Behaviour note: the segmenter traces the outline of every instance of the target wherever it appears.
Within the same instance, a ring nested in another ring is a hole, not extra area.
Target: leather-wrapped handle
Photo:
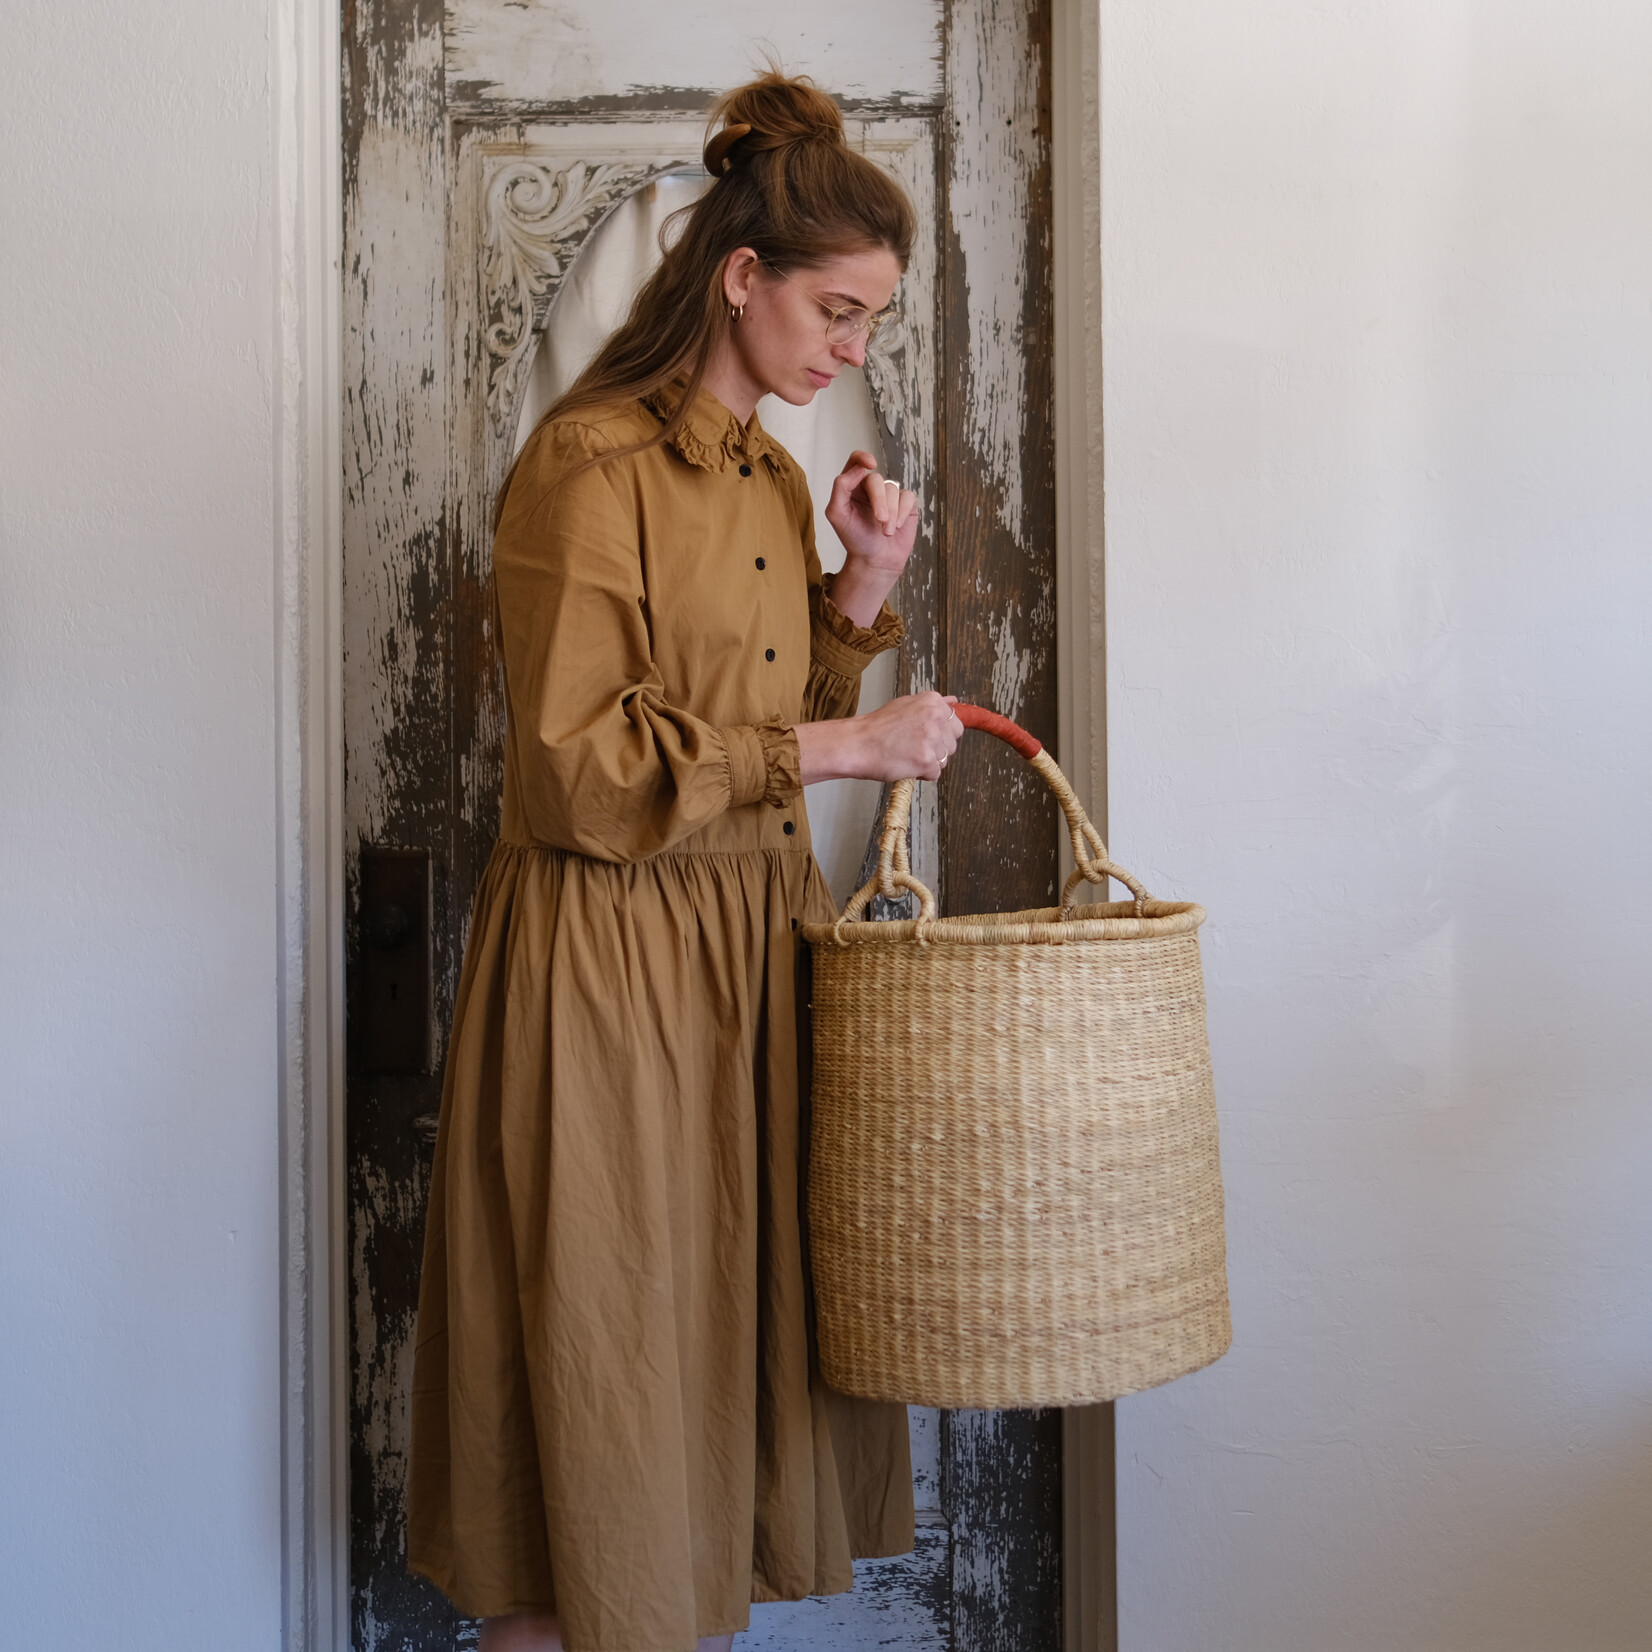
[[[953,708],[960,721],[967,727],[990,733],[1008,744],[1023,758],[1030,761],[1040,753],[1042,746],[1039,740],[1008,718],[981,706],[958,701]]]
[[[1127,886],[1135,899],[1137,916],[1143,916],[1143,903],[1151,898],[1136,878],[1109,860],[1106,847],[1060,769],[1035,737],[1010,719],[979,705],[954,701],[953,711],[965,727],[987,732],[1006,742],[1044,779],[1066,818],[1076,869],[1068,879],[1055,915],[1056,922],[1072,913],[1077,887],[1084,882],[1102,884],[1111,876]],[[938,913],[932,892],[911,873],[908,837],[914,780],[902,779],[892,786],[879,841],[879,866],[871,879],[850,899],[836,925],[837,941],[845,945],[843,925],[859,920],[875,893],[894,900],[909,891],[919,899],[918,938],[921,944]]]

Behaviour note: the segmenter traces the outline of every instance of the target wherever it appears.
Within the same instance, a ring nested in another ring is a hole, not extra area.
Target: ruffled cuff
[[[802,790],[800,746],[794,728],[778,721],[754,725],[731,726],[720,730],[729,756],[731,809],[761,801],[781,809]]]
[[[828,573],[823,580],[811,620],[811,655],[817,663],[844,677],[856,679],[876,655],[898,645],[906,635],[903,621],[885,602],[870,627],[859,626],[837,608],[831,597],[835,576]]]

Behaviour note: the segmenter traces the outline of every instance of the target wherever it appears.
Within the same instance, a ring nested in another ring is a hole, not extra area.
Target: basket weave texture
[[[971,918],[940,918],[905,864],[904,833],[910,790],[892,801],[878,886],[919,890],[925,916],[904,923],[857,923],[855,902],[836,925],[805,926],[813,951],[813,1068],[809,1213],[821,1370],[828,1384],[847,1394],[945,1407],[1000,1408],[1094,1403],[1163,1383],[1215,1361],[1231,1343],[1217,1126],[1198,944],[1199,906],[1154,901],[1132,880],[1136,900]],[[1058,792],[1086,867],[1115,871],[1063,779]],[[1049,780],[1055,764],[1039,751],[1033,765]]]

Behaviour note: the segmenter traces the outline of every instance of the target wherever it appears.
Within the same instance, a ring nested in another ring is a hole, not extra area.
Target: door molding
[[[456,125],[451,155],[452,185],[448,231],[449,487],[465,589],[482,590],[490,574],[492,504],[513,458],[520,412],[538,341],[547,327],[567,276],[590,238],[631,195],[663,176],[702,173],[703,120],[647,111],[618,119],[557,121],[520,118]],[[937,463],[939,288],[936,130],[931,115],[848,115],[845,140],[901,182],[930,234],[920,234],[899,288],[900,312],[866,360],[867,381],[889,465],[917,495],[924,520],[933,519],[940,480]],[[905,694],[937,686],[935,563],[919,558],[894,600],[909,620],[909,644],[900,661],[897,692]],[[467,762],[472,771],[497,770],[504,723],[494,674],[485,670],[458,700],[458,721],[468,728]],[[939,853],[935,789],[921,784],[913,806],[912,857],[920,876],[937,876]],[[491,606],[476,605],[471,658],[492,663]]]
[[[1058,732],[1060,758],[1077,794],[1105,838],[1108,830],[1106,746],[1100,186],[1100,0],[1052,0],[1052,163],[1055,356],[1056,542]],[[1063,1423],[1063,1575],[1065,1652],[1117,1652],[1114,1414],[1111,1404],[1068,1410]],[[1070,850],[1063,845],[1063,876],[1070,867]]]
[[[492,428],[481,466],[490,495],[510,457],[524,382],[532,365],[534,347],[562,285],[588,239],[629,196],[659,177],[699,171],[700,128],[686,122],[588,126],[559,125],[470,130],[458,139],[450,248],[459,266],[453,336],[460,349],[474,349],[485,377],[485,398]],[[470,315],[467,298],[479,309]]]
[[[270,60],[276,111],[272,136],[278,305],[273,327],[277,370],[271,413],[275,428],[276,742],[279,867],[277,896],[280,1207],[282,1643],[287,1652],[344,1652],[348,1646],[347,1455],[344,1396],[343,1179],[344,976],[340,261],[341,252],[340,13],[338,0],[288,0],[275,9]]]

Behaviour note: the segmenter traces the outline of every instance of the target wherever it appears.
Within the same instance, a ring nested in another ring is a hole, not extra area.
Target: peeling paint
[[[349,769],[346,797],[346,841],[387,841],[410,826],[391,819],[392,800],[412,795],[432,733],[446,718],[446,662],[435,617],[445,579],[444,509],[448,465],[444,429],[446,387],[440,348],[445,277],[445,160],[440,115],[441,47],[438,19],[410,12],[404,37],[394,39],[384,19],[348,57],[344,321],[345,742]],[[363,24],[368,8],[356,7],[351,19]]]
[[[1038,9],[1007,0],[1000,4],[954,5],[949,14],[948,62],[950,73],[953,171],[948,197],[948,217],[964,266],[969,305],[967,431],[973,447],[1001,485],[997,505],[1002,525],[1019,540],[1026,538],[1022,449],[1026,433],[1028,395],[1024,307],[1029,251],[1048,225],[1048,212],[1033,214],[1032,195],[1047,149],[1035,117],[1041,101],[1040,55],[1030,37],[1038,21]]]
[[[845,1652],[852,1648],[879,1648],[894,1652],[951,1652],[953,1640],[951,1629],[952,1562],[950,1536],[944,1524],[920,1524],[915,1550],[910,1555],[856,1562],[854,1593],[753,1607],[750,1629],[736,1639],[739,1652]]]
[[[348,846],[371,842],[428,849],[437,868],[433,914],[438,1015],[444,1025],[452,991],[452,885],[439,871],[452,862],[448,764],[450,705],[447,385],[444,328],[447,172],[440,6],[421,0],[349,4],[344,20],[345,148],[343,307],[345,821]],[[452,1645],[459,1620],[434,1588],[408,1575],[403,1557],[403,1487],[407,1458],[410,1366],[430,1148],[412,1122],[437,1110],[440,1078],[430,1074],[408,1079],[350,1078],[347,1099],[350,1338],[351,1634],[356,1647],[392,1649]]]
[[[1023,697],[1035,663],[1032,651],[1017,648],[1014,623],[1015,612],[1013,608],[1000,615],[990,615],[987,622],[994,648],[994,655],[991,678],[991,703],[1002,714],[1015,721],[1020,717]]]
[[[1051,208],[1046,84],[1048,6],[1008,0],[956,0],[949,10],[946,55],[951,117],[946,144],[943,282],[946,578],[943,590],[946,688],[965,698],[990,703],[1054,744],[1057,714],[1054,623],[1053,306],[1048,255]],[[973,738],[963,744],[941,783],[943,909],[956,912],[1035,907],[1054,899],[1058,863],[1057,818],[1024,785],[1024,765],[993,741]],[[968,819],[968,830],[947,835],[944,818],[956,808]]]
[[[953,1652],[1052,1652],[1061,1645],[1061,1415],[1060,1411],[947,1412],[944,1463],[947,1507],[952,1535]]]
[[[1047,98],[1049,9],[1039,0],[957,0],[949,7],[946,52],[948,86],[943,291],[945,563],[941,623],[945,686],[964,697],[988,702],[1053,743],[1056,733],[1053,416],[1053,296],[1050,285],[1051,210]],[[952,1534],[952,1652],[1051,1652],[1061,1641],[1061,1441],[1059,1413],[960,1412],[943,1416],[943,1501]],[[1053,901],[1059,861],[1057,818],[1043,786],[1006,747],[974,738],[961,745],[941,784],[941,900],[946,911],[1016,910]]]
[[[940,97],[939,39],[942,7],[936,0],[891,7],[882,0],[838,0],[830,12],[792,4],[772,5],[756,16],[739,8],[658,4],[658,0],[608,0],[600,7],[561,0],[451,0],[446,20],[450,78],[470,105],[505,104],[525,108],[550,102],[679,96],[678,109],[704,107],[710,96],[761,69],[763,47],[773,50],[790,73],[809,73],[844,98],[890,107],[933,105]]]

